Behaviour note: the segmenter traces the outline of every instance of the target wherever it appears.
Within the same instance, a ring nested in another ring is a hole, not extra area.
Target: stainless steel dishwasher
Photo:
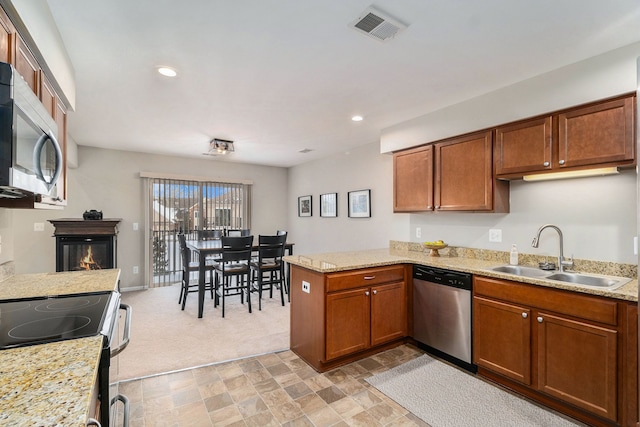
[[[473,372],[478,369],[472,363],[471,291],[472,281],[471,274],[451,271],[425,266],[414,265],[413,276],[413,338],[420,343],[424,344],[425,349],[435,355]]]

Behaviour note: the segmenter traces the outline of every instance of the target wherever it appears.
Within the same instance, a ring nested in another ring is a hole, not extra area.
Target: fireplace
[[[117,243],[116,239],[118,231],[117,225],[121,220],[117,219],[87,220],[73,219],[64,219],[48,220],[55,226],[56,248],[56,272],[66,271],[89,270],[116,268]]]

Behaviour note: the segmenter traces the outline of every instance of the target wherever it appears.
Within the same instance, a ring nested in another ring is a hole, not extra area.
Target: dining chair
[[[284,248],[286,241],[286,234],[282,235],[259,235],[258,250],[258,259],[251,262],[252,276],[252,283],[257,283],[258,296],[259,300],[259,310],[261,310],[262,292],[265,289],[269,289],[269,297],[273,298],[273,287],[275,286],[280,289],[281,302],[283,306],[285,305],[284,296],[285,280],[283,256],[284,256]]]
[[[221,239],[222,250],[220,260],[215,266],[215,290],[214,307],[218,307],[221,298],[222,312],[222,317],[225,318],[225,299],[230,296],[239,295],[243,305],[245,292],[247,296],[248,312],[252,312],[250,293],[251,256],[253,240],[253,236],[245,236],[235,237],[223,236]]]
[[[289,303],[290,301],[290,288],[289,290],[290,284],[289,285],[288,274],[290,273],[286,273],[285,281],[285,291],[287,295],[288,301]],[[276,234],[279,236],[285,235],[285,243],[286,245],[287,235],[288,237],[288,232],[284,230],[277,230]],[[283,262],[283,271],[285,270],[285,266]]]
[[[226,232],[226,236],[231,237],[245,237],[250,235],[250,229],[227,229]]]
[[[192,273],[199,273],[199,264],[198,260],[193,259],[193,254],[191,250],[186,244],[186,236],[179,232],[178,237],[180,248],[182,267],[182,275],[181,288],[179,300],[179,304],[181,304],[181,309],[184,310],[186,302],[187,296],[190,293],[198,292],[198,279],[193,284],[191,281],[191,277]],[[213,269],[215,264],[215,261],[206,260],[205,267],[205,274],[209,273],[209,283],[205,282],[205,290],[209,290],[211,293],[211,298],[214,299]]]
[[[216,240],[220,239],[223,235],[223,230],[219,230],[215,229],[217,230],[199,230],[198,232],[198,236],[199,240]]]

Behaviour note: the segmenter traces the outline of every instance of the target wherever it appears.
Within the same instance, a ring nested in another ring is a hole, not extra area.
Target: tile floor
[[[414,426],[429,426],[363,380],[368,377],[419,357],[424,351],[410,345],[404,345],[336,369],[320,374],[315,371],[290,350],[122,383],[119,390],[130,399],[130,427],[197,426]]]

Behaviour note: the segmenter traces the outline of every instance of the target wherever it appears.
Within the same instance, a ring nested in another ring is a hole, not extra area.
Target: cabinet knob
[[[375,296],[377,294],[377,290],[373,290],[372,292]]]
[[[566,164],[565,163],[565,160],[559,160],[559,164],[562,165]]]
[[[540,324],[541,323],[543,322],[543,317],[539,316],[538,318],[537,316],[537,320]]]
[[[543,164],[544,167],[548,167],[550,164],[551,163],[547,161],[546,160]]]
[[[522,315],[522,317],[526,319],[528,316],[529,315],[525,312],[523,312]]]
[[[368,296],[370,295],[370,292],[369,291],[365,291],[365,295]]]

